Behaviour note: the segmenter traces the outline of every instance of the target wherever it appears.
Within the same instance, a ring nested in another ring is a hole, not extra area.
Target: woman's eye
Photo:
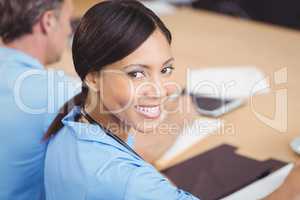
[[[132,72],[128,73],[128,75],[134,78],[139,79],[145,77],[145,76],[143,72],[135,71],[136,72]]]
[[[166,67],[161,70],[161,73],[166,74],[172,74],[172,73],[174,69],[174,67],[170,66],[168,67]]]

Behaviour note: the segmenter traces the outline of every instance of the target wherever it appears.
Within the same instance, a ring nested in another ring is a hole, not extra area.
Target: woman
[[[165,117],[164,104],[168,98],[176,91],[172,83],[173,59],[171,51],[171,34],[160,19],[151,11],[138,2],[126,1],[105,1],[94,6],[83,17],[74,37],[73,48],[73,57],[76,70],[83,82],[82,93],[75,97],[71,102],[67,103],[51,125],[46,135],[46,139],[50,139],[46,157],[45,177],[46,195],[48,200],[63,200],[68,199],[77,200],[90,199],[117,200],[122,199],[137,200],[146,199],[153,200],[198,199],[190,194],[175,187],[152,166],[146,162],[131,149],[132,138],[127,131],[132,128],[145,133],[153,131]]]

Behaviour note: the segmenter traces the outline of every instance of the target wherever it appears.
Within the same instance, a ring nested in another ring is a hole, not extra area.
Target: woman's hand
[[[295,165],[294,169],[292,171],[289,175],[288,177],[281,187],[273,193],[268,197],[265,200],[289,200],[300,200],[300,161],[298,161]]]

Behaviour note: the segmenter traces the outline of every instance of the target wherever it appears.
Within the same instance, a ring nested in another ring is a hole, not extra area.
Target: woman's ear
[[[101,80],[100,73],[96,72],[91,72],[87,74],[85,78],[85,83],[91,91],[95,92],[99,92],[100,90],[101,83],[100,85]]]

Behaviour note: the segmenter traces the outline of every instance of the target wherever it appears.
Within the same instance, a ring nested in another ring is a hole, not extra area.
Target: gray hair
[[[64,0],[0,0],[0,36],[5,43],[10,42],[26,34],[32,33],[32,27],[38,22],[40,18],[46,11],[59,9]]]

